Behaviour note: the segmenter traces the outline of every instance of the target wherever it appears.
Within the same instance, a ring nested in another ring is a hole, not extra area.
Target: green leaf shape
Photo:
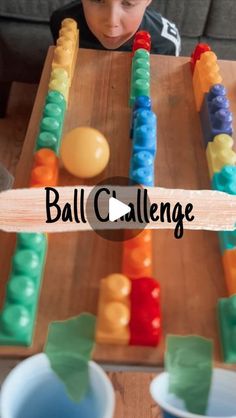
[[[203,415],[206,413],[211,385],[213,364],[213,341],[197,336],[177,336],[171,335],[167,337],[167,350],[165,354],[165,367],[169,374],[169,392],[173,393],[184,401],[188,411],[192,413]]]
[[[48,356],[50,363],[52,369],[63,382],[65,384],[68,394],[73,401],[80,402],[87,393],[89,385],[89,378],[88,363],[90,359],[94,345],[96,320],[96,317],[90,314],[85,313],[65,321],[52,322],[49,327],[48,335],[44,350],[45,354]]]

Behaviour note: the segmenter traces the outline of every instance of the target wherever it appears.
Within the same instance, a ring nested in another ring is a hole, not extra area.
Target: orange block
[[[193,89],[195,98],[196,108],[199,113],[204,99],[204,94],[209,92],[210,88],[214,85],[222,82],[222,78],[219,73],[219,67],[217,63],[217,57],[214,52],[210,51],[201,55],[200,59],[196,63],[193,75]]]
[[[138,235],[132,239],[125,241],[123,245],[122,273],[129,278],[134,279],[142,277],[152,277],[152,231],[148,229],[144,230]],[[129,234],[132,232],[128,232]]]
[[[225,250],[223,254],[223,266],[224,268],[225,278],[228,290],[230,296],[236,294],[236,249],[232,249],[228,250]]]
[[[34,162],[33,167],[31,172],[30,187],[39,187],[52,186],[56,186],[58,182],[59,160],[56,154],[51,149],[43,148],[34,154]]]
[[[130,338],[129,324],[130,318],[130,300],[129,296],[131,291],[131,283],[128,278],[120,274],[112,274],[101,280],[99,298],[96,332],[96,340],[98,343],[109,344],[117,344],[128,345]]]

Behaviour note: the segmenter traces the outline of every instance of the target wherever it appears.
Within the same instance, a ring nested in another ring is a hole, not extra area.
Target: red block
[[[151,48],[151,36],[149,33],[149,32],[144,31],[140,31],[136,33],[133,44],[133,48],[132,49],[133,53],[138,49],[143,48],[141,49],[145,49],[150,52]]]
[[[151,36],[149,32],[145,31],[140,31],[136,33],[135,36],[135,40],[142,39],[151,43]]]
[[[197,60],[199,60],[201,56],[204,52],[211,51],[211,47],[208,44],[204,43],[198,43],[191,55],[191,59],[190,62],[192,73],[194,72],[195,65]]]
[[[131,306],[131,315],[129,327],[130,327],[130,345],[155,346],[159,343],[161,335],[160,302],[160,288],[159,284],[154,278],[147,277],[136,279],[131,281],[131,292],[130,296]]]

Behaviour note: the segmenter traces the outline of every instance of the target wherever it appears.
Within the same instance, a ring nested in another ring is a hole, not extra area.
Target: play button
[[[109,221],[113,222],[117,220],[131,211],[131,208],[127,205],[123,203],[119,200],[115,198],[111,197],[110,199],[109,197]]]
[[[137,222],[133,227],[130,228],[131,221],[133,217],[132,213],[134,208],[137,209],[137,188],[143,192],[144,188],[140,185],[136,183],[131,183],[129,178],[123,177],[111,177],[106,179],[94,186],[88,197],[86,207],[86,217],[95,233],[104,239],[111,241],[122,241],[131,239],[140,234],[147,225],[146,219],[144,220],[137,226]],[[148,195],[144,203],[141,197],[140,206],[140,210],[142,213],[143,202],[149,212],[150,203]],[[129,187],[130,190],[126,197],[121,193],[121,186]],[[95,213],[95,206],[97,209],[97,213]],[[98,217],[99,219],[99,226],[98,223]]]

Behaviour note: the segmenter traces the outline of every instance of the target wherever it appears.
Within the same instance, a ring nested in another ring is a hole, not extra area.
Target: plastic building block
[[[134,101],[137,97],[141,95],[145,95],[150,96],[150,80],[149,73],[146,72],[146,73],[143,72],[142,76],[134,77],[134,79],[132,85],[131,95],[130,104],[132,106]]]
[[[35,319],[43,272],[46,255],[47,240],[45,234],[31,234],[21,233],[17,235],[17,244],[12,262],[12,269],[8,283],[6,296],[3,308],[0,315],[0,345],[22,345],[27,346],[31,345],[34,328]]]
[[[227,92],[223,84],[214,84],[210,89],[208,95],[208,100],[210,101],[215,98],[219,96],[226,96]]]
[[[46,97],[46,104],[50,103],[54,103],[60,106],[65,113],[66,106],[66,102],[64,97],[60,92],[51,90],[53,91],[49,91]]]
[[[230,194],[235,195],[236,193],[236,166],[224,166],[220,172],[214,174],[212,180],[212,189],[215,190],[221,191]]]
[[[134,130],[137,128],[141,127],[143,125],[148,125],[152,127],[155,134],[156,134],[157,128],[157,117],[155,113],[150,110],[146,109],[137,109],[135,114],[134,117]]]
[[[146,41],[151,43],[151,36],[149,32],[145,31],[138,31],[135,35],[135,41],[140,40],[138,39],[142,39]]]
[[[123,244],[122,270],[123,274],[131,279],[136,279],[141,277],[150,276],[152,275],[152,239],[151,230],[145,230],[136,237],[130,240],[125,241]]]
[[[218,302],[218,309],[219,323],[221,342],[224,360],[225,362],[230,363],[236,363],[236,294],[228,298],[220,299]]]
[[[130,345],[149,346],[157,346],[159,343],[161,335],[160,301],[160,287],[157,281],[149,277],[144,277],[132,281],[131,293],[130,296],[131,306],[130,329],[131,338],[130,339]]]
[[[58,154],[59,152],[62,134],[64,119],[66,104],[65,98],[60,92],[56,91],[49,91],[47,95],[44,108],[43,115],[40,125],[40,131],[36,141],[36,151],[42,148],[48,148],[52,150]]]
[[[63,38],[69,39],[73,41],[74,40],[73,61],[72,62],[72,77],[73,77],[77,56],[79,45],[79,30],[77,26],[77,22],[73,19],[69,18],[67,18],[62,21],[61,26],[60,36]],[[57,45],[61,44],[57,41]],[[74,39],[72,34],[72,33],[74,33]],[[66,47],[65,43],[63,46],[65,45]]]
[[[150,55],[148,51],[142,48],[135,51],[132,61],[131,77],[130,92],[130,96],[129,105],[132,107],[135,101],[138,96],[150,96]]]
[[[211,99],[208,98],[212,96],[207,93],[204,97],[203,103],[200,112],[200,116],[202,128],[204,142],[207,147],[208,142],[213,140],[214,136],[221,134],[225,134],[232,135],[233,130],[232,127],[232,114],[229,108],[229,102],[226,96],[219,95]]]
[[[69,85],[71,85],[72,80],[74,72],[78,49],[79,41],[79,33],[77,29],[75,24],[71,24],[73,19],[66,19],[62,24],[61,28],[59,32],[59,36],[56,47],[54,53],[52,64],[52,69],[63,68],[67,71],[69,79]]]
[[[148,151],[143,150],[145,151],[140,151],[132,155],[130,166],[129,178],[134,182],[140,184],[144,186],[154,187],[155,183],[154,168],[154,158],[153,154]]]
[[[151,48],[151,36],[149,32],[144,31],[140,31],[136,33],[133,44],[132,51],[134,52],[140,48],[145,49],[150,52]]]
[[[192,72],[193,74],[196,62],[197,61],[199,60],[202,54],[208,51],[211,51],[211,47],[208,44],[204,43],[198,43],[191,55],[191,58],[190,63]]]
[[[132,140],[133,136],[134,123],[137,113],[141,110],[147,110],[151,111],[152,106],[151,99],[150,97],[146,96],[138,96],[135,101],[134,104],[132,114],[131,124],[130,133],[130,137]],[[142,60],[141,58],[140,60]]]
[[[223,253],[226,250],[230,250],[236,248],[236,230],[232,231],[219,231],[218,234],[219,239],[220,243],[221,252]]]
[[[51,73],[49,84],[49,90],[59,91],[65,98],[66,102],[68,102],[69,88],[69,80],[67,71],[63,68],[55,68]]]
[[[156,122],[154,117],[153,119],[153,124],[151,120],[150,119],[150,124],[140,125],[142,126],[135,126],[139,124],[138,119],[136,119],[134,131],[133,142],[133,153],[135,153],[139,151],[146,151],[150,152],[155,158],[156,153],[157,145]]]
[[[30,187],[36,187],[55,186],[58,184],[59,160],[56,154],[50,149],[45,148],[45,149],[42,148],[34,154],[34,164],[31,173]]]
[[[225,278],[229,294],[230,295],[236,294],[236,248],[233,249],[224,251],[222,261],[223,259],[223,264],[225,276]]]
[[[225,165],[236,165],[236,153],[232,149],[234,141],[231,136],[225,134],[221,134],[216,136],[213,141],[208,143],[206,150],[206,154],[208,165],[209,173],[211,178],[215,173],[220,171]]]
[[[98,314],[96,332],[96,340],[98,343],[119,344],[128,345],[130,338],[129,324],[130,316],[130,299],[129,297],[131,289],[131,283],[128,278],[120,274],[112,274],[101,280],[99,297]]]
[[[217,58],[215,54],[211,51],[203,53],[200,58],[196,63],[193,75],[193,88],[195,99],[196,108],[199,113],[204,99],[204,94],[209,92],[210,88],[214,85],[222,82],[222,78],[219,73],[219,67],[217,63]]]

